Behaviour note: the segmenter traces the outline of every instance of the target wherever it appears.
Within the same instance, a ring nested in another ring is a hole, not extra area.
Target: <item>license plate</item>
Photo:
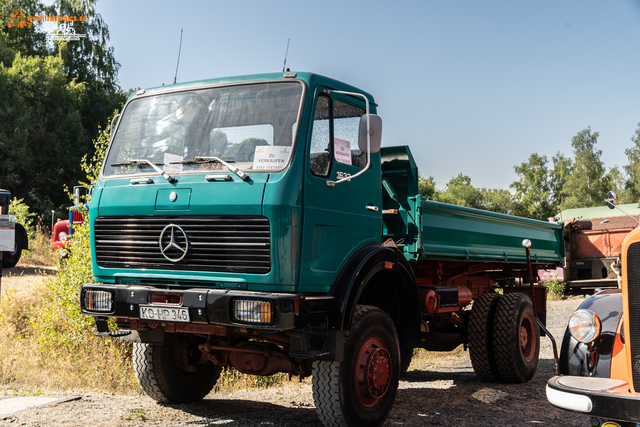
[[[164,307],[150,306],[140,306],[140,319],[147,320],[156,321],[179,322],[190,322],[189,312],[187,308]]]

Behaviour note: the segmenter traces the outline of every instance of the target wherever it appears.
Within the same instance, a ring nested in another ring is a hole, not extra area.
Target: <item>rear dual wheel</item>
[[[380,426],[387,417],[394,402],[398,387],[400,366],[400,353],[396,330],[390,317],[383,311],[375,307],[361,305],[356,308],[351,328],[348,333],[344,350],[344,358],[343,362],[331,361],[315,361],[313,367],[313,396],[319,418],[325,426]]]
[[[537,367],[539,354],[540,340],[539,328],[536,322],[531,301],[527,296],[521,293],[509,293],[503,296],[498,294],[484,294],[475,300],[469,320],[469,350],[473,368],[477,375],[484,381],[527,382],[534,376]]]

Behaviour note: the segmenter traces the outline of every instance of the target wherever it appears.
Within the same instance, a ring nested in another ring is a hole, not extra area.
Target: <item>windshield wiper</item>
[[[126,162],[111,164],[110,166],[114,167],[119,166],[139,166],[148,165],[152,167],[153,169],[170,183],[176,182],[176,178],[173,177],[155,165],[164,165],[164,163],[155,163],[155,164],[148,160],[144,159],[133,159]]]
[[[220,163],[226,167],[232,172],[238,176],[245,181],[250,177],[248,175],[234,166],[229,163],[235,163],[235,160],[231,160],[225,161],[217,157],[195,157],[193,158],[180,161],[176,162],[172,162],[169,164],[193,164],[216,163]]]

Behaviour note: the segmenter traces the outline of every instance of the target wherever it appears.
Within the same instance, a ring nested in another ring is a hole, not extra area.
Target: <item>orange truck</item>
[[[621,288],[600,291],[586,299],[571,317],[562,343],[559,364],[560,375],[550,378],[546,389],[548,401],[559,408],[591,416],[593,426],[608,427],[627,427],[640,425],[640,229],[636,228],[625,237],[621,245]],[[607,201],[610,207],[615,207],[615,195]]]

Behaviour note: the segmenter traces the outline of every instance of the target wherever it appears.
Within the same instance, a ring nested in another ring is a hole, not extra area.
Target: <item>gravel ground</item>
[[[548,338],[541,338],[542,346],[538,371],[530,383],[516,385],[480,382],[474,375],[467,352],[444,353],[428,370],[416,370],[412,367],[401,382],[396,402],[384,426],[529,426],[534,425],[573,426],[590,426],[589,418],[556,409],[547,402],[545,395],[545,384],[554,373],[553,352]],[[293,382],[282,387],[225,394],[211,394],[203,401],[196,404],[176,405],[161,405],[144,396],[85,394],[78,400],[24,412],[0,422],[0,426],[146,426],[271,426],[320,426],[315,410],[310,384]],[[549,302],[548,322],[559,346],[568,318],[584,298],[574,296],[568,300]]]

